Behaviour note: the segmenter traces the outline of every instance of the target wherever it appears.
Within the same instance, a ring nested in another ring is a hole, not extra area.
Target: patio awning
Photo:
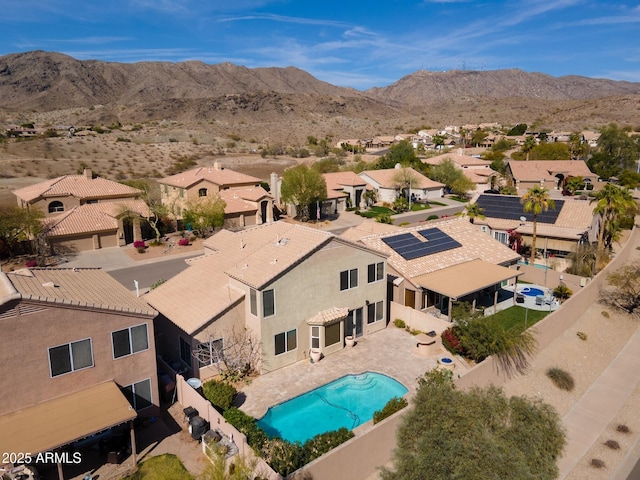
[[[324,326],[332,324],[342,320],[348,316],[349,309],[345,307],[332,307],[332,308],[322,311],[310,318],[307,322],[308,325],[317,326]]]
[[[128,421],[134,419],[137,414],[113,380],[83,390],[31,406],[18,411],[0,416],[0,451],[9,452],[29,452],[34,454],[54,449]]]
[[[480,259],[476,259],[434,272],[412,278],[412,282],[423,288],[451,298],[455,300],[506,280],[517,277],[523,273],[516,270],[486,262]]]

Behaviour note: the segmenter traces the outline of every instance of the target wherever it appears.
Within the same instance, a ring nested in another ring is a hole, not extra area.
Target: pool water
[[[345,427],[350,430],[372,419],[375,411],[382,409],[391,398],[404,396],[409,390],[394,379],[378,373],[367,372],[359,375],[348,375],[285,402],[269,408],[267,412],[257,423],[270,437],[280,437],[291,442],[304,442],[319,434]]]
[[[544,295],[544,291],[538,288],[532,287],[525,287],[519,292],[525,295],[534,297],[542,295]]]

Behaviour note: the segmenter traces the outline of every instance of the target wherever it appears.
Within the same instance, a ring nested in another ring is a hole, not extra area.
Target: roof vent
[[[278,264],[276,263],[278,262],[277,258],[275,258],[269,263],[272,265]]]
[[[48,288],[54,288],[59,286],[54,283],[55,282],[50,281],[48,282],[42,283],[42,286]]]

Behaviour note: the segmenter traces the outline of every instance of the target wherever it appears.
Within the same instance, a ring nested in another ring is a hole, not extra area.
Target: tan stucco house
[[[402,169],[399,167],[391,169],[369,170],[361,172],[359,176],[369,184],[377,194],[377,200],[381,202],[394,202],[402,193],[402,187],[397,180],[402,176],[401,170],[405,171],[406,178],[411,178],[412,180],[410,187],[405,189],[405,195],[407,192],[417,201],[423,201],[434,200],[442,197],[444,193],[444,184],[432,180],[410,167]]]
[[[140,199],[143,192],[135,188],[99,177],[93,177],[91,170],[85,169],[82,175],[66,175],[15,190],[12,193],[17,197],[18,205],[26,209],[37,209],[45,214],[45,232],[48,243],[54,253],[76,252],[123,245],[142,239],[141,226],[141,217],[148,216],[148,209],[144,201]]]
[[[182,213],[190,202],[205,200],[209,197],[218,195],[226,202],[225,213],[225,228],[240,227],[262,224],[273,221],[273,198],[262,186],[259,178],[244,174],[222,167],[218,161],[211,167],[199,167],[158,180],[161,192],[161,201],[178,220],[182,220]]]
[[[500,287],[514,281],[520,275],[515,266],[520,257],[517,253],[487,235],[465,218],[452,218],[409,228],[396,227],[368,221],[341,234],[341,238],[359,243],[386,256],[387,260],[391,294],[388,300],[417,310],[449,312],[453,301],[465,301],[471,303],[474,308],[482,302],[486,305],[497,303]]]
[[[508,160],[505,172],[505,181],[508,186],[513,186],[518,190],[519,194],[523,194],[532,187],[537,186],[543,187],[551,191],[556,190],[562,190],[567,179],[571,177],[583,177],[587,188],[593,188],[597,181],[598,176],[590,171],[585,162],[581,160],[548,160],[524,161]],[[589,183],[593,187],[588,187]]]
[[[348,207],[364,207],[364,203],[362,197],[367,188],[371,188],[364,179],[355,173],[350,171],[343,172],[332,172],[323,174],[327,189],[327,198],[322,204],[330,203],[332,208],[329,208],[329,213],[336,213],[344,210]]]
[[[265,373],[308,358],[312,348],[326,356],[344,348],[346,336],[362,337],[384,328],[388,321],[385,308],[386,294],[386,263],[385,256],[366,247],[346,241],[328,232],[283,222],[278,222],[234,232],[222,230],[205,241],[206,255],[190,260],[188,268],[145,296],[146,301],[160,312],[157,322],[158,351],[165,363],[192,376],[207,378],[217,373],[217,361],[200,362],[194,356],[194,352],[223,349],[234,341],[234,333],[247,331],[260,346],[258,369]]]
[[[439,155],[422,160],[423,163],[434,166],[438,165],[446,160],[451,160],[455,166],[463,172],[465,176],[471,180],[475,185],[475,193],[481,193],[488,189],[494,188],[499,176],[498,172],[491,169],[491,162],[489,161],[474,157],[463,153],[462,149],[459,149],[455,152]]]
[[[159,402],[153,320],[156,315],[155,311],[100,269],[25,269],[0,274],[0,370],[4,387],[0,391],[0,451],[29,452],[33,455],[57,449],[83,438],[117,426],[126,426],[136,415],[157,415]]]

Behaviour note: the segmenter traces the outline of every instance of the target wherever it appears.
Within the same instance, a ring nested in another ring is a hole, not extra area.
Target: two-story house
[[[199,167],[158,180],[160,187],[162,204],[166,206],[179,222],[183,212],[191,202],[203,201],[212,196],[218,195],[226,202],[225,213],[225,227],[241,227],[265,223],[273,221],[273,198],[262,186],[259,178],[244,174],[222,167],[218,161],[211,167]]]
[[[386,257],[366,247],[343,240],[328,232],[283,222],[277,222],[234,232],[222,230],[205,241],[205,256],[190,260],[188,268],[146,295],[145,299],[160,312],[156,325],[158,337],[157,349],[165,362],[175,370],[186,370],[188,375],[204,378],[217,374],[217,361],[213,357],[203,362],[193,356],[200,352],[216,351],[224,357],[239,333],[248,332],[260,349],[258,363],[253,367],[262,372],[271,371],[310,357],[310,349],[318,349],[324,356],[345,348],[345,337],[368,335],[385,327],[388,321],[385,311],[386,289]]]
[[[148,215],[148,206],[140,198],[143,192],[138,189],[116,182],[98,177],[94,178],[90,169],[85,169],[82,175],[66,175],[12,191],[21,207],[27,209],[37,209],[45,214],[46,239],[54,253],[74,252],[125,245],[142,238],[140,218]],[[131,213],[136,213],[132,218]]]
[[[57,449],[83,438],[128,423],[140,413],[156,416],[159,403],[153,319],[157,314],[148,304],[135,296],[101,269],[26,269],[0,274],[0,372],[3,384],[0,394],[0,452],[28,452],[32,455]]]

